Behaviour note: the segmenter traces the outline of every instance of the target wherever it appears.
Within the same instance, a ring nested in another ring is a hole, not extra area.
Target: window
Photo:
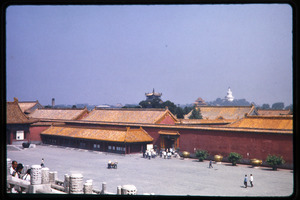
[[[86,143],[84,142],[80,142],[79,146],[80,144],[80,148],[85,148],[86,147]]]
[[[100,144],[95,144],[93,145],[94,149],[100,149]]]
[[[125,151],[125,148],[123,147],[116,147],[116,150],[119,151]]]
[[[16,134],[16,140],[24,140],[24,131],[23,130],[21,131],[17,131]]]

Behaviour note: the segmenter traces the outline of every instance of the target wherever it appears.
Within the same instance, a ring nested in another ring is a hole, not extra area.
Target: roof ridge
[[[43,107],[45,108],[39,108],[35,110],[83,110],[88,109],[86,107],[82,108],[56,108],[58,107],[51,108],[47,108]]]
[[[247,115],[245,118],[245,119],[250,118],[266,119],[293,119],[293,115],[252,115],[254,116]]]
[[[130,110],[135,111],[164,111],[168,109],[164,108],[97,108],[97,107],[93,110],[116,110],[123,111],[128,110],[132,111]]]
[[[208,106],[204,105],[202,106],[196,106],[199,107],[209,107],[222,108],[220,107],[231,108],[239,107],[246,108],[252,108],[253,105],[245,106],[212,106],[206,105]]]

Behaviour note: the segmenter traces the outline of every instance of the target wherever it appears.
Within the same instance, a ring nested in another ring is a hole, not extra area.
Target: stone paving
[[[25,149],[19,148],[7,147],[7,157],[26,165],[40,164],[43,157],[47,167],[52,171],[58,171],[58,179],[63,180],[65,174],[80,173],[84,176],[84,181],[88,179],[93,179],[93,187],[100,190],[103,181],[107,183],[107,191],[117,193],[117,186],[131,184],[136,186],[138,194],[153,193],[156,195],[186,195],[209,196],[288,196],[293,194],[293,170],[279,169],[277,172],[265,167],[256,168],[246,165],[233,166],[229,163],[213,164],[213,168],[208,168],[210,161],[199,162],[195,159],[183,159],[177,158],[165,159],[158,157],[150,160],[143,158],[141,154],[123,155],[93,151],[72,148],[47,145],[36,145],[36,148],[31,148]],[[254,187],[244,188],[243,183],[244,174],[250,175],[252,173],[254,177]],[[107,169],[107,160],[118,161],[118,169]]]

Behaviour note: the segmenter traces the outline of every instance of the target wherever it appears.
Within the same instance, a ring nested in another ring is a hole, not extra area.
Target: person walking
[[[45,167],[44,162],[44,158],[42,158],[41,166],[42,168]]]
[[[209,168],[213,168],[212,164],[212,160],[210,160],[209,164]]]
[[[244,184],[245,188],[247,188],[247,184],[248,180],[247,175],[245,175],[244,180]]]
[[[250,174],[250,180],[249,181],[252,188],[253,186],[253,176],[254,175]]]

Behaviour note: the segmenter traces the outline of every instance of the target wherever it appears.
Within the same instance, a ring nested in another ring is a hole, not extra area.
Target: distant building
[[[199,97],[194,103],[195,106],[206,106],[207,105],[203,99]]]
[[[146,101],[154,101],[152,100],[157,99],[161,101],[161,99],[162,93],[157,93],[154,91],[154,87],[153,90],[153,92],[151,93],[145,93],[146,99]]]
[[[110,108],[111,106],[104,104],[103,105],[99,105],[95,107],[97,108]]]
[[[225,97],[226,100],[230,102],[232,102],[234,99],[233,95],[232,97],[232,92],[229,86],[227,93],[227,95]]]

